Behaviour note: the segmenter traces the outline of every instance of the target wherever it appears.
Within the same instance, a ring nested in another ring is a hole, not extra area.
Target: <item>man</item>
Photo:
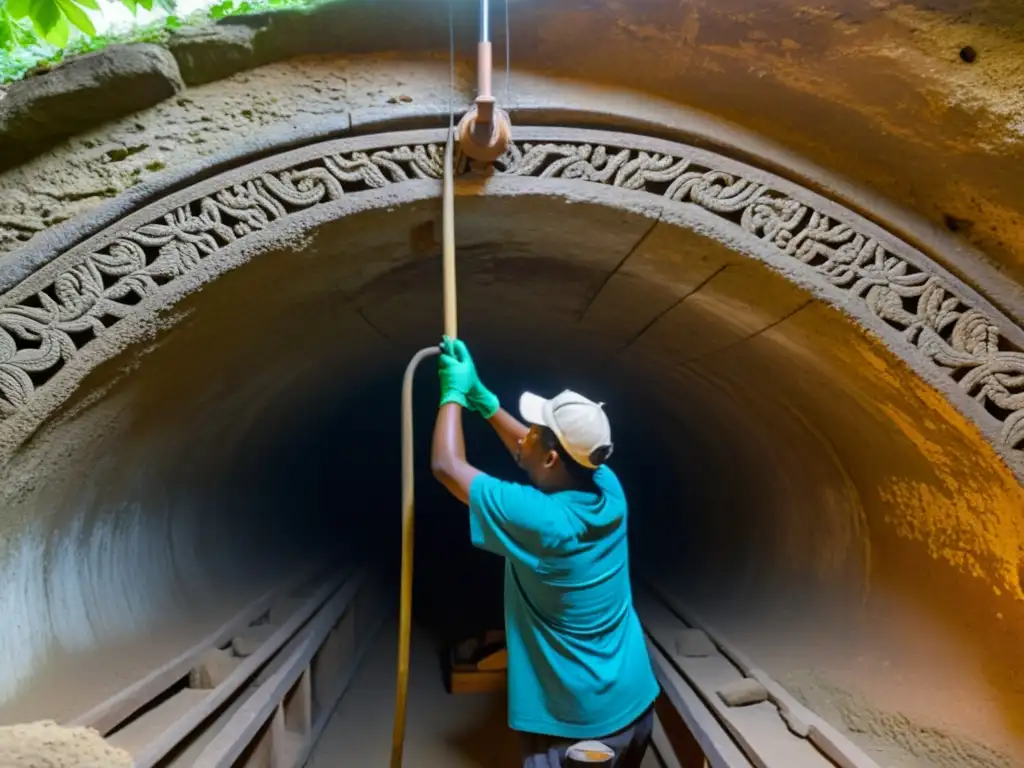
[[[519,401],[520,412],[529,428],[501,408],[497,397],[481,383],[467,347],[459,340],[444,339],[439,365],[442,394],[432,445],[432,472],[458,500],[468,504],[470,534],[473,545],[506,558],[505,607],[510,727],[520,733],[524,751],[524,768],[541,768],[593,762],[617,768],[638,768],[649,743],[653,722],[653,703],[659,692],[631,595],[627,541],[627,506],[622,487],[606,462],[612,451],[610,426],[602,406],[568,390],[548,401],[527,392]],[[530,479],[531,485],[505,482],[481,472],[466,461],[461,417],[463,409],[473,410],[489,422]]]

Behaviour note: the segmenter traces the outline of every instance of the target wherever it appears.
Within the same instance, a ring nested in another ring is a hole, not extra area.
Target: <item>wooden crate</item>
[[[449,653],[446,666],[449,691],[454,694],[482,693],[505,690],[507,686],[507,650],[504,645],[504,634],[499,632],[488,632],[484,637],[471,639],[461,643]]]

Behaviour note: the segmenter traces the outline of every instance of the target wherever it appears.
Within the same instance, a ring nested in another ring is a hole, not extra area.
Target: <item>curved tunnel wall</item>
[[[957,636],[955,657],[985,653],[991,662],[1012,663],[1011,641],[1019,635],[1020,488],[990,443],[1016,468],[1018,445],[1011,411],[987,410],[969,398],[983,389],[941,367],[970,372],[1014,363],[1016,329],[978,296],[884,232],[786,182],[686,147],[633,136],[524,128],[518,149],[494,179],[464,177],[459,184],[460,319],[484,366],[602,388],[631,451],[619,459],[634,489],[645,561],[785,669],[809,664],[779,652],[783,644],[827,628],[817,652],[849,659],[859,643],[836,638],[896,607]],[[344,140],[273,158],[171,194],[69,251],[5,295],[4,423],[9,569],[20,588],[4,593],[19,620],[0,639],[19,662],[3,682],[9,697],[50,646],[73,651],[156,626],[156,620],[216,610],[241,599],[319,543],[338,557],[337,517],[356,522],[375,497],[351,495],[351,442],[344,441],[343,393],[388,386],[413,348],[434,341],[439,291],[436,238],[440,132]],[[997,612],[1011,629],[996,639],[961,637]],[[1004,727],[1017,693],[1004,685],[993,704]],[[60,570],[70,551],[90,569],[68,582]],[[315,444],[322,448],[312,469],[288,447]],[[995,687],[988,674],[970,667],[951,676]],[[767,634],[768,608],[793,620]],[[935,600],[937,582],[958,595]],[[68,617],[60,608],[70,601],[84,609]],[[350,482],[322,482],[333,471]]]

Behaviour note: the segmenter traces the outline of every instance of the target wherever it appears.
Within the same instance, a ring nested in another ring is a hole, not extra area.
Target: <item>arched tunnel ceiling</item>
[[[1019,470],[1014,410],[983,407],[1017,379],[1019,329],[981,297],[915,249],[841,206],[762,170],[693,147],[638,135],[576,129],[519,127],[516,148],[492,176],[463,175],[457,185],[461,323],[467,335],[511,364],[606,380],[680,472],[680,514],[658,516],[663,542],[682,541],[683,562],[691,508],[715,511],[694,546],[728,554],[716,572],[735,596],[772,578],[815,587],[793,593],[812,604],[818,588],[837,599],[825,610],[833,633],[856,647],[850,618],[869,597],[874,625],[890,599],[904,615],[920,613],[957,651],[907,638],[924,660],[985,657],[983,671],[944,662],[933,690],[960,691],[965,680],[984,687],[975,738],[1012,751],[1020,693],[992,671],[1012,665],[1024,621],[1020,613],[1021,489],[1005,464]],[[12,542],[37,517],[52,536],[75,519],[80,504],[158,506],[153,531],[112,547],[126,570],[169,530],[186,543],[214,519],[187,500],[218,480],[224,457],[262,444],[339,396],[396,369],[416,346],[435,342],[439,326],[438,205],[444,130],[339,138],[275,154],[234,168],[199,171],[194,186],[173,182],[163,193],[111,203],[112,226],[101,211],[70,250],[46,253],[48,241],[21,254],[30,277],[0,297],[6,340],[3,386],[4,506]],[[232,525],[220,522],[192,559],[222,558],[213,571],[156,557],[164,571],[136,585],[129,599],[96,608],[95,584],[85,590],[88,633],[77,626],[50,627],[44,595],[24,624],[37,646],[51,636],[81,647],[152,619],[131,611],[185,573],[189,594],[203,578],[234,584]],[[936,702],[906,702],[878,679],[864,684],[875,701],[899,700],[914,722],[933,723],[945,716]],[[22,666],[2,681],[8,694],[43,657],[13,652],[32,643],[9,632],[0,642]],[[232,488],[218,503],[237,509],[256,502],[254,488],[237,498]],[[760,635],[741,623],[730,628],[755,645]],[[744,573],[726,573],[730,559],[744,563]],[[986,631],[997,612],[1006,631]],[[82,500],[82,469],[91,477]]]
[[[461,325],[488,371],[518,370],[517,382],[605,390],[624,450],[618,455],[636,507],[651,513],[644,549],[693,599],[706,587],[721,626],[763,665],[863,745],[883,744],[889,765],[1002,768],[1024,763],[1024,695],[1016,676],[1024,630],[1021,596],[1021,490],[998,456],[1020,475],[1018,429],[1024,237],[1021,113],[1024,24],[1017,0],[825,0],[817,3],[683,0],[512,0],[512,91],[495,81],[516,126],[545,126],[519,140],[564,145],[576,160],[549,172],[458,184]],[[372,135],[286,156],[279,153],[322,140],[447,123],[448,20],[419,0],[345,0],[342,20],[318,24],[296,48],[335,56],[282,62],[205,86],[91,132],[0,176],[0,251],[36,237],[0,262],[0,325],[20,340],[0,347],[3,590],[0,629],[0,700],[20,692],[0,719],[55,716],[53,690],[74,711],[71,690],[96,695],[106,663],[57,665],[51,651],[115,650],[126,674],[183,639],[173,632],[132,640],[169,617],[190,632],[283,566],[273,559],[297,522],[323,532],[317,513],[287,506],[293,483],[324,482],[340,454],[354,471],[372,475],[374,455],[356,462],[337,401],[389,389],[411,349],[434,341],[440,322],[437,231],[438,159],[396,166],[423,179],[395,182],[394,165],[343,183],[342,200],[314,199],[325,182],[323,154],[379,149],[390,142]],[[585,182],[598,146],[668,155],[701,171],[726,170],[749,185],[691,186],[684,202],[665,199],[672,179],[642,178],[621,165],[600,181]],[[470,58],[476,2],[455,1],[457,49]],[[303,435],[319,430],[341,444],[309,467]],[[456,105],[472,99],[472,64],[456,61]],[[225,189],[224,204],[194,230],[197,200]],[[148,225],[143,258],[113,241]],[[277,222],[226,245],[228,224]],[[329,483],[316,490],[331,516],[348,506]],[[560,130],[560,125],[625,131],[627,140]],[[825,241],[827,257],[795,258],[800,245]],[[175,244],[152,269],[170,227]],[[812,211],[828,218],[828,234],[813,228]],[[869,281],[851,291],[852,268]],[[390,454],[389,432],[372,448]],[[55,669],[46,686],[31,674]],[[165,217],[186,204],[191,217]]]

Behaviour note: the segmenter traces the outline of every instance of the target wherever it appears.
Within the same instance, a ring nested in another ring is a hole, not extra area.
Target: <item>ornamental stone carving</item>
[[[856,226],[857,216],[821,210],[814,194],[785,193],[761,171],[746,173],[736,163],[675,143],[668,152],[638,149],[645,141],[624,141],[623,135],[580,131],[589,141],[565,141],[565,129],[550,129],[551,141],[544,140],[545,129],[527,129],[530,140],[514,144],[496,164],[497,175],[567,180],[583,185],[606,185],[659,197],[666,203],[695,205],[717,217],[723,226],[741,229],[798,265],[809,279],[842,291],[920,351],[922,362],[979,403],[998,428],[1000,447],[1009,454],[1024,459],[1024,354],[1005,333],[1012,321],[973,305],[944,270],[921,257],[914,263]],[[168,208],[144,224],[92,237],[107,243],[93,250],[78,248],[55,259],[56,275],[45,287],[25,295],[20,285],[0,297],[0,423],[21,409],[85,347],[125,317],[134,306],[231,244],[298,212],[368,190],[420,180],[439,180],[443,174],[444,132],[434,132],[436,141],[345,151],[346,139],[322,145],[322,153],[299,153],[296,163],[281,170],[254,172],[252,177]]]

